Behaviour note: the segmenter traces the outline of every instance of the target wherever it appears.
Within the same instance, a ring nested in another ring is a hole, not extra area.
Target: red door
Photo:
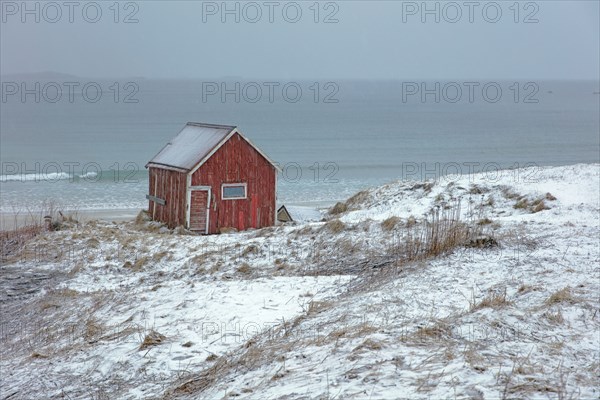
[[[190,219],[189,230],[200,231],[207,234],[208,222],[208,190],[192,190],[190,198]]]

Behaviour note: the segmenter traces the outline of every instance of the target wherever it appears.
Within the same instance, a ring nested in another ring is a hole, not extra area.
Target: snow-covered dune
[[[338,398],[476,398],[598,398],[600,366],[600,248],[600,164],[498,171],[459,177],[443,177],[434,182],[397,182],[359,193],[326,216],[327,220],[224,235],[204,237],[159,232],[150,224],[116,224],[93,222],[72,225],[32,240],[15,263],[5,267],[37,272],[61,270],[65,275],[50,287],[2,304],[2,394],[14,399],[47,397],[86,398]],[[431,214],[460,208],[460,223],[490,239],[491,246],[458,245],[442,254],[408,262],[390,256],[411,229],[431,223]]]

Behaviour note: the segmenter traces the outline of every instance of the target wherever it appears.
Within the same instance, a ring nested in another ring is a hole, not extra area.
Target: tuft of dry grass
[[[150,258],[147,256],[143,256],[137,259],[136,259],[131,268],[134,271],[141,271],[145,265],[149,262]]]
[[[275,226],[271,226],[262,228],[256,230],[253,236],[255,238],[266,237],[270,237],[274,236],[275,232],[277,232],[277,227]]]
[[[477,223],[477,225],[488,225],[493,223],[493,221],[491,219],[487,218],[481,218]]]
[[[465,346],[462,355],[466,363],[477,372],[483,372],[488,369],[484,366],[485,360],[481,352],[480,345],[476,343],[470,343]]]
[[[390,249],[400,262],[406,262],[422,260],[440,255],[451,251],[457,247],[468,243],[469,238],[471,238],[477,230],[473,229],[468,225],[464,223],[460,220],[460,201],[457,201],[448,208],[444,208],[436,207],[428,213],[425,220],[420,223],[415,222],[403,232],[404,234],[398,241],[398,243]]]
[[[168,260],[172,259],[172,257],[173,253],[170,251],[160,251],[162,252],[158,252],[152,255],[151,260],[156,263],[160,262],[161,261],[165,258]]]
[[[336,203],[333,207],[329,209],[328,213],[331,215],[338,215],[345,212],[357,209],[361,206],[370,198],[370,194],[366,189],[355,194],[349,198],[344,202],[340,202]]]
[[[0,260],[3,263],[10,261],[14,257],[18,255],[29,241],[44,231],[42,225],[31,225],[11,230],[0,231]]]
[[[274,263],[277,271],[280,271],[286,269],[288,266],[284,259],[278,258],[274,260]]]
[[[419,327],[415,333],[416,336],[420,338],[434,338],[436,339],[441,338],[449,332],[446,327],[439,325],[434,325],[436,326]]]
[[[243,274],[249,274],[251,271],[250,265],[248,263],[242,262],[236,269],[236,271]]]
[[[502,189],[502,193],[505,198],[511,200],[519,199],[523,197],[519,194],[520,193],[514,192],[512,188],[508,186],[503,186]]]
[[[355,194],[348,199],[347,199],[345,203],[347,207],[348,210],[354,209],[359,206],[363,204],[368,200],[370,196],[368,191],[366,189]]]
[[[527,198],[522,198],[518,200],[517,201],[513,206],[514,209],[527,209],[529,205]]]
[[[405,228],[410,228],[416,225],[417,223],[417,221],[415,217],[411,215],[407,220],[405,226],[407,227]]]
[[[415,261],[420,261],[450,253],[458,247],[469,246],[473,240],[476,240],[481,229],[475,226],[474,222],[465,223],[460,220],[460,199],[445,207],[436,207],[427,214],[425,219],[417,222],[414,218],[407,221],[407,226],[387,249],[390,257],[394,259],[397,265]],[[490,236],[490,240],[496,241]]]
[[[543,199],[538,199],[534,201],[531,206],[531,211],[532,213],[536,213],[541,211],[549,209],[549,207],[547,207]]]
[[[166,336],[163,335],[153,330],[151,330],[151,331],[147,333],[138,350],[143,350],[153,346],[156,346],[161,344],[166,340]]]
[[[396,216],[392,216],[388,218],[381,222],[381,226],[384,231],[391,231],[399,224],[400,220],[400,218]]]
[[[451,336],[451,330],[448,324],[442,320],[436,320],[430,325],[417,327],[416,331],[404,332],[401,337],[401,341],[413,343],[436,342],[441,342],[443,339]]]
[[[550,193],[548,192],[547,194],[546,192],[545,199],[549,201],[554,201],[558,199]]]
[[[335,329],[329,333],[326,337],[326,339],[328,339],[337,343],[341,338],[347,338],[349,335],[349,329],[346,327],[340,327],[342,328]],[[325,345],[328,341],[321,341],[320,343],[321,345]]]
[[[328,301],[311,301],[308,306],[307,313],[309,315],[316,314],[321,312],[331,307],[332,303]]]
[[[190,258],[188,262],[196,266],[203,266],[209,262],[213,257],[214,256],[219,254],[218,252],[213,250],[210,250],[196,255],[191,258]]]
[[[355,325],[346,325],[333,329],[326,335],[316,338],[314,345],[323,346],[333,343],[337,347],[340,343],[344,343],[347,340],[358,338],[364,338],[377,331],[377,328],[368,322],[362,322]],[[374,340],[371,341],[366,343],[366,346],[370,347],[374,350],[379,346],[383,347],[382,345]],[[364,340],[369,341],[369,339]]]
[[[158,233],[162,228],[167,226],[167,225],[157,221],[149,221],[138,226],[138,230],[145,232]]]
[[[65,298],[72,298],[77,297],[80,293],[76,290],[68,288],[61,288],[63,289],[58,289],[51,292],[54,295],[58,297]]]
[[[426,195],[427,194],[430,193],[435,185],[434,182],[424,182],[422,183],[418,183],[412,186],[410,189],[414,191],[415,190],[417,190],[422,189]]]
[[[571,288],[568,286],[553,293],[546,301],[546,305],[552,305],[560,303],[569,303],[573,304],[577,302],[577,299],[573,296]]]
[[[213,264],[212,265],[208,270],[209,274],[213,274],[219,271],[223,265],[223,261],[221,260],[219,260]],[[204,269],[203,267],[199,267],[197,270],[197,273],[204,273]]]
[[[471,304],[470,311],[476,311],[485,308],[491,308],[495,309],[504,307],[513,304],[507,298],[506,290],[498,293],[492,293],[487,296],[477,303],[474,300]]]
[[[139,226],[144,224],[147,222],[151,221],[151,219],[149,215],[147,210],[140,210],[135,219],[134,223]]]
[[[256,254],[259,252],[259,248],[255,245],[254,244],[250,244],[241,252],[241,256],[243,257],[248,255],[251,254]]]
[[[383,347],[382,343],[378,341],[371,339],[366,339],[359,345],[353,349],[353,352],[357,352],[362,350],[377,351],[382,349]]]
[[[549,311],[544,313],[543,316],[550,322],[556,324],[563,324],[565,320],[560,310],[555,311],[554,313]]]
[[[326,229],[332,233],[336,234],[342,231],[346,228],[346,226],[343,222],[338,219],[334,219],[324,224],[322,229]]]
[[[489,192],[489,188],[480,187],[479,185],[475,184],[471,184],[469,191],[470,194],[483,194]]]
[[[530,292],[533,291],[539,290],[538,287],[533,286],[525,284],[523,284],[518,288],[517,292],[520,294],[525,294]]]
[[[489,248],[496,247],[499,245],[496,239],[492,237],[488,236],[481,236],[470,239],[465,245],[466,247],[475,248]]]
[[[97,238],[91,237],[93,238],[89,238],[86,242],[86,246],[92,248],[97,248],[100,246],[100,242]]]
[[[297,237],[298,236],[302,236],[310,234],[313,232],[313,229],[311,225],[305,225],[305,226],[295,231]]]
[[[337,215],[347,211],[348,208],[346,204],[341,202],[337,202],[329,211],[329,214],[333,215]]]
[[[547,198],[543,197],[539,198],[532,201],[530,201],[524,196],[518,197],[516,202],[513,206],[514,209],[521,209],[529,211],[531,213],[536,213],[545,210],[549,209],[544,201]],[[550,195],[552,199],[555,196]]]
[[[493,196],[491,195],[490,195],[487,200],[487,201],[483,203],[483,206],[488,206],[493,207],[495,203],[495,200]]]
[[[173,232],[178,235],[195,235],[195,233],[194,232],[187,229],[182,225],[180,225],[175,228]]]
[[[85,329],[83,337],[88,343],[93,342],[98,339],[105,330],[101,323],[94,317],[90,317],[85,323]]]
[[[361,250],[360,242],[351,240],[347,238],[343,238],[335,242],[335,247],[338,254],[347,256],[355,254]]]

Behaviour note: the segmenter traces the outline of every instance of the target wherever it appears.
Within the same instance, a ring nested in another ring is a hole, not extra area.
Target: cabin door
[[[189,203],[188,205],[189,209],[189,229],[195,231],[206,234],[208,233],[209,221],[210,191],[211,192],[210,188],[201,188],[191,187],[189,190],[189,197],[188,195]]]

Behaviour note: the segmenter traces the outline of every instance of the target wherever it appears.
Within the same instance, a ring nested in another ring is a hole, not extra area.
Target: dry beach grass
[[[63,274],[42,282],[33,293],[2,303],[3,321],[12,321],[1,337],[1,368],[9,373],[1,389],[15,399],[30,398],[43,390],[51,397],[84,398],[299,398],[305,397],[338,398],[588,398],[597,392],[599,308],[596,260],[599,228],[594,186],[573,178],[599,179],[597,169],[583,166],[551,170],[548,181],[535,190],[521,185],[458,182],[452,185],[413,183],[392,184],[363,193],[346,202],[346,210],[333,213],[324,221],[206,237],[162,229],[142,216],[128,223],[85,221],[66,225],[64,229],[31,237],[19,251],[33,255],[39,247],[69,247],[43,260],[19,257],[5,271]],[[549,198],[545,193],[568,193],[565,187],[576,187],[592,200]],[[546,208],[535,213],[529,206],[542,197]],[[528,198],[528,208],[514,208],[516,201]]]

